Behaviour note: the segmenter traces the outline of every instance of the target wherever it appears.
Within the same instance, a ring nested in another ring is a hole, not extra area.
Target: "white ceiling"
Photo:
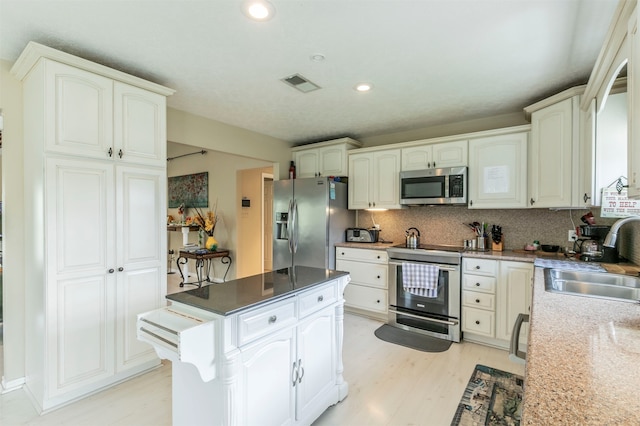
[[[178,90],[168,101],[168,106],[295,143],[317,141],[341,136],[364,137],[522,111],[523,107],[570,86],[586,83],[606,35],[618,0],[272,0],[277,14],[269,22],[252,22],[241,13],[241,0],[98,0],[70,1],[0,0],[0,58],[14,62],[29,40],[36,41]],[[282,83],[280,79],[298,72],[323,88],[306,95]],[[352,88],[359,81],[370,81],[375,87],[371,93],[359,94]],[[326,60],[316,63],[309,58],[319,52]]]

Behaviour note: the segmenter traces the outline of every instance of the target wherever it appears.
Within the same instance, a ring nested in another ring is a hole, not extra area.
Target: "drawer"
[[[477,274],[482,275],[497,276],[498,270],[498,261],[494,260],[486,259],[464,258],[463,261],[463,272]]]
[[[299,318],[302,318],[325,307],[330,305],[337,301],[338,297],[338,285],[335,280],[331,285],[324,285],[317,289],[313,289],[305,292],[299,295]]]
[[[357,248],[336,247],[336,260],[345,259],[368,262],[379,263],[388,263],[388,256],[386,250],[361,249]]]
[[[336,265],[337,270],[349,272],[351,277],[351,283],[358,284],[363,284],[378,288],[387,289],[388,273],[388,266],[385,264],[376,264],[347,260],[337,260]]]
[[[296,310],[296,298],[292,298],[245,313],[238,315],[239,345],[245,344],[253,340],[297,323]]]
[[[478,308],[493,311],[495,310],[495,296],[491,294],[469,291],[463,291],[462,296],[462,302],[463,306]]]
[[[462,308],[462,323],[461,327],[462,331],[490,337],[495,337],[494,328],[495,318],[495,314],[489,311],[465,307]]]
[[[462,286],[463,290],[469,290],[494,294],[497,280],[496,277],[490,277],[477,275],[467,274],[463,274],[462,281]]]
[[[350,283],[346,287],[344,292],[345,304],[347,306],[380,313],[387,313],[388,307],[387,291],[380,289]]]

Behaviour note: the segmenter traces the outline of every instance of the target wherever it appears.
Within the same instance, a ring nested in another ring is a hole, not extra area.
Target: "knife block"
[[[503,242],[504,237],[502,237],[500,242],[499,243],[495,243],[493,240],[492,243],[491,250],[494,251],[503,251],[504,249],[504,240]]]

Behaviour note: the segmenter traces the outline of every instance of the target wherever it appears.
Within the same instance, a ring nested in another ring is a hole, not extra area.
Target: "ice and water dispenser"
[[[287,240],[289,236],[288,227],[288,212],[276,212],[276,221],[275,219],[276,227],[276,239]]]

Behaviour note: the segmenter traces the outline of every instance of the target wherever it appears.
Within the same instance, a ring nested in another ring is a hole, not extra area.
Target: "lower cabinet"
[[[386,320],[388,309],[388,256],[385,250],[336,247],[336,269],[350,273],[351,281],[344,294],[345,302],[345,307],[349,310]]]
[[[512,261],[506,261],[486,259],[464,258],[463,263],[462,292],[462,330],[464,334],[464,340],[472,341],[502,348],[508,349],[514,324],[519,313],[529,313],[530,307],[534,267],[532,263]],[[526,341],[526,327],[523,327],[520,341]]]
[[[292,424],[305,418],[322,400],[335,383],[336,356],[335,351],[335,317],[333,308],[328,308],[300,323],[296,329],[290,329],[257,342],[241,350],[242,373],[244,388],[242,405],[244,416],[243,424],[251,425],[276,424]]]

